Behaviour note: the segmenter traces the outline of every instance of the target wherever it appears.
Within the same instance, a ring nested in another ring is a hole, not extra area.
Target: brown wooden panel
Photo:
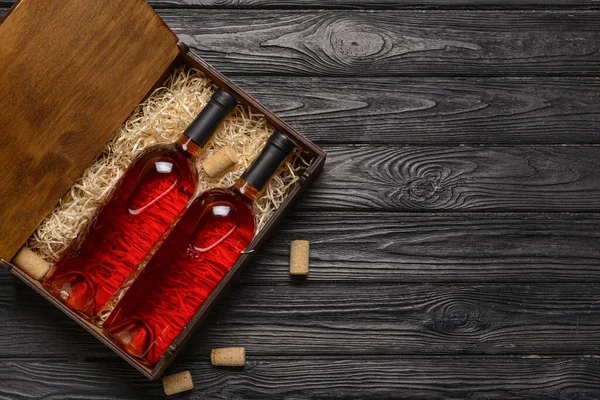
[[[0,160],[0,229],[3,234],[0,244],[0,257],[10,259],[61,197],[82,173],[132,110],[143,98],[178,54],[177,38],[144,0],[118,0],[107,2],[92,0],[22,0],[0,26]]]

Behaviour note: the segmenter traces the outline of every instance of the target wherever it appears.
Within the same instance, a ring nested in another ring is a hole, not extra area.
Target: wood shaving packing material
[[[145,102],[139,105],[98,157],[46,218],[30,238],[27,246],[45,260],[53,264],[62,256],[75,238],[79,236],[107,198],[135,156],[152,144],[175,142],[208,102],[217,87],[199,71],[179,68],[172,74],[163,87],[156,89]],[[198,193],[214,187],[230,188],[257,156],[273,131],[267,124],[263,115],[253,113],[239,105],[224,122],[198,157],[199,180]],[[262,196],[255,201],[256,232],[263,228],[297,182],[302,173],[309,164],[297,148],[295,153],[286,158],[266,187]],[[239,162],[221,177],[212,179],[203,171],[201,164],[204,159],[214,154],[226,146],[232,147],[239,156]]]

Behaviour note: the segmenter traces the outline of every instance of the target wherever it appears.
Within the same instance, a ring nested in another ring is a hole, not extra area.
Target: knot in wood
[[[437,190],[436,184],[431,180],[424,178],[420,178],[413,181],[408,184],[408,192],[411,198],[411,199],[424,201],[434,196]]]
[[[431,171],[426,173],[407,182],[404,192],[407,196],[409,200],[419,203],[424,203],[437,197],[439,193],[444,192],[444,187],[442,183],[442,177],[440,173],[435,171]]]
[[[432,330],[443,333],[472,333],[480,331],[487,327],[488,323],[478,307],[468,302],[462,301],[452,301],[436,305],[429,311],[429,318],[425,321],[425,325]]]
[[[354,59],[368,59],[380,53],[386,46],[386,40],[381,34],[371,31],[370,27],[362,25],[346,24],[334,30],[330,37],[331,43],[333,51],[343,58]]]

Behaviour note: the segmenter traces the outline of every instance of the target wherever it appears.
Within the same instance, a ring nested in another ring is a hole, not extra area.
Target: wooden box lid
[[[0,24],[0,146],[0,258],[10,260],[58,201],[83,173],[121,124],[148,93],[178,55],[177,38],[145,0],[20,0]]]

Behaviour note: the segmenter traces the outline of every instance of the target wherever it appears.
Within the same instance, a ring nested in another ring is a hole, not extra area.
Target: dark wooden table
[[[596,0],[380,0],[168,0],[151,2],[169,25],[187,44],[329,152],[327,168],[170,371],[192,370],[197,389],[183,398],[209,399],[424,398],[600,398],[600,29],[600,3]],[[4,271],[0,275],[0,399],[161,398],[160,382],[149,382],[93,338]],[[311,276],[304,281],[291,280],[287,272],[288,242],[304,237],[312,241]],[[207,357],[211,348],[234,345],[247,348],[248,364],[243,370],[213,369]],[[0,1],[0,13],[11,3]]]

